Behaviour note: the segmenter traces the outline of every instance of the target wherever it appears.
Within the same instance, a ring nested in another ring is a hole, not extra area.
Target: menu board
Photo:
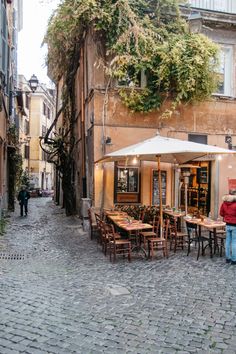
[[[157,170],[153,170],[152,173],[152,205],[159,205],[160,203],[159,189],[158,176],[158,172]],[[167,172],[165,171],[161,171],[162,190],[162,204],[165,205],[166,203],[166,192],[167,176]]]

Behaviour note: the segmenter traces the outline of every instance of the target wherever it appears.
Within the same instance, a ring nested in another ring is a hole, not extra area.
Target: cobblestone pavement
[[[30,209],[28,218],[20,218],[17,211],[9,220],[6,234],[0,237],[0,255],[22,254],[22,259],[0,259],[0,353],[23,353],[38,354],[51,353],[62,354],[79,353],[83,354],[106,353],[180,353],[236,353],[236,266],[225,264],[224,259],[217,256],[210,260],[208,255],[196,261],[196,254],[192,253],[188,258],[186,252],[179,251],[167,260],[160,257],[150,262],[137,256],[130,264],[123,258],[112,264],[103,254],[95,241],[91,241],[89,237],[81,228],[79,218],[66,218],[63,210],[55,206],[49,198],[30,199]],[[125,293],[116,295],[117,286],[124,287]]]

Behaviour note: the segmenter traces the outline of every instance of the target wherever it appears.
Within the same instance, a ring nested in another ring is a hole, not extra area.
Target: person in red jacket
[[[236,264],[236,190],[230,190],[229,195],[225,195],[223,198],[223,202],[220,208],[220,214],[223,218],[223,219],[226,223],[226,236],[225,251],[226,261],[227,263]]]

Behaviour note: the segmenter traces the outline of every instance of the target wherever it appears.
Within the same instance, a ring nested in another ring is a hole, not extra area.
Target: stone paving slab
[[[208,254],[197,261],[194,249],[187,258],[186,251],[179,251],[175,254],[171,253],[169,259],[163,259],[160,255],[151,261],[135,256],[130,264],[126,259],[120,258],[114,265],[101,251],[100,246],[85,233],[78,218],[67,218],[60,207],[54,205],[50,198],[36,198],[30,200],[29,214],[28,218],[20,218],[18,209],[8,221],[6,234],[0,237],[0,253],[22,253],[26,257],[21,260],[10,260],[0,259],[0,353],[22,353],[39,354],[50,353],[62,354],[79,353],[83,354],[104,353],[141,353],[180,353],[218,353],[231,354],[236,352],[236,267],[225,263],[223,258],[216,256],[211,260]]]

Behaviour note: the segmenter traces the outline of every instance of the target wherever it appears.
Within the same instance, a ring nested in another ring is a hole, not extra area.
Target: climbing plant
[[[76,120],[75,89],[75,77],[80,61],[81,50],[86,35],[91,29],[94,36],[94,40],[99,42],[96,64],[106,71],[108,86],[115,81],[125,85],[119,89],[120,96],[125,105],[133,111],[148,112],[159,109],[165,100],[170,99],[172,103],[171,112],[178,104],[206,99],[214,90],[217,84],[217,77],[214,69],[217,64],[218,47],[202,34],[190,34],[186,22],[180,15],[179,0],[63,0],[50,19],[47,32],[44,41],[48,46],[47,62],[52,78],[57,82],[63,77],[63,104],[46,136],[41,141],[41,146],[55,164],[57,169],[61,174],[67,215],[74,214],[75,196],[73,182],[73,149],[75,145],[70,137],[73,136],[73,127]],[[64,132],[55,138],[49,137],[62,111],[64,119]],[[146,87],[139,87],[140,77],[144,74],[146,78]],[[107,93],[104,99],[104,103],[107,98]]]
[[[9,146],[10,146],[8,150],[8,171],[9,175],[8,196],[8,204],[9,210],[10,210],[14,211],[15,203],[15,198],[16,190],[17,186],[19,186],[21,180],[22,170],[22,157],[19,151],[18,144],[19,139],[18,137],[18,133],[17,129],[15,125],[10,125],[10,126],[8,130],[8,138]]]
[[[218,48],[212,41],[202,34],[189,33],[187,23],[180,15],[179,0],[64,0],[50,20],[45,40],[49,47],[48,62],[55,79],[62,77],[71,78],[71,65],[75,59],[76,51],[83,40],[85,32],[91,27],[101,35],[106,49],[106,55],[100,58],[105,67],[107,74],[121,82],[126,82],[128,87],[120,90],[120,94],[123,101],[133,111],[147,112],[160,108],[165,98],[170,98],[173,104],[173,108],[182,103],[203,100],[210,96],[217,84],[217,76],[214,69],[218,62],[217,58]],[[139,84],[140,72],[144,72],[147,79],[146,87],[135,89]],[[68,88],[65,80],[65,93]]]

